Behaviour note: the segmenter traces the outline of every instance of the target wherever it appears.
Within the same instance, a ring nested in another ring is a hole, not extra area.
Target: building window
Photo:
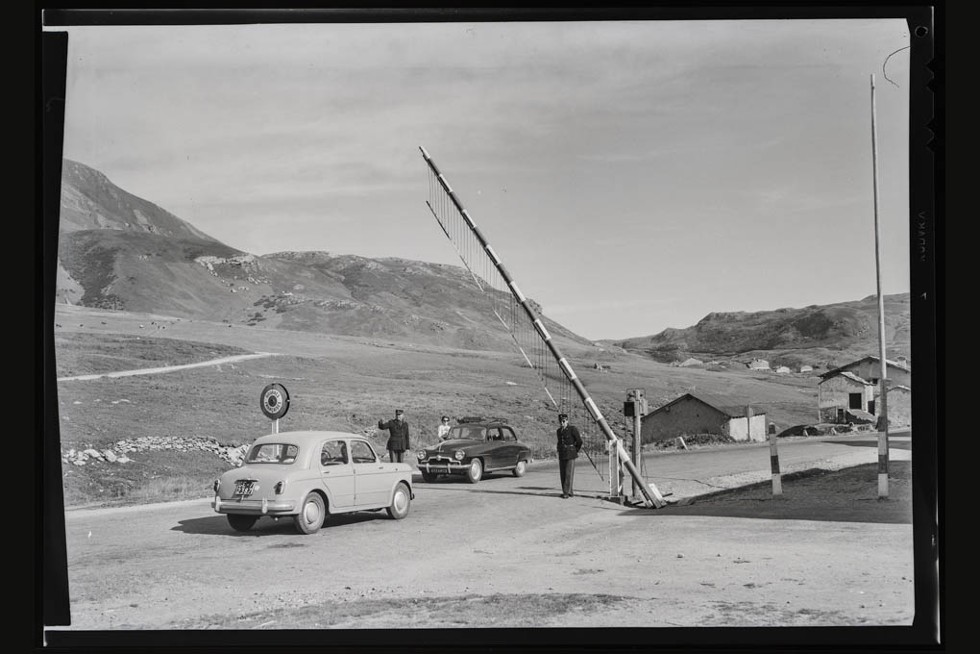
[[[849,393],[849,409],[862,409],[862,393]]]

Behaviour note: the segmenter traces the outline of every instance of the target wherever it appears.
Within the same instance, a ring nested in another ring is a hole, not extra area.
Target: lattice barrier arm
[[[521,291],[484,235],[475,223],[435,163],[424,148],[419,147],[429,171],[429,208],[478,285],[490,298],[492,310],[513,338],[528,365],[536,371],[551,401],[559,412],[578,414],[579,407],[584,407],[588,418],[596,424],[617,452],[623,465],[635,481],[648,506],[659,508],[666,504],[655,484],[644,481],[629,455],[548,331],[542,319]]]

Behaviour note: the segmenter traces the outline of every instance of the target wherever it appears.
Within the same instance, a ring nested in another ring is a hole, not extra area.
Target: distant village
[[[686,393],[641,416],[641,440],[646,443],[669,440],[697,434],[714,434],[729,437],[736,441],[764,441],[771,433],[780,436],[813,435],[823,430],[846,431],[864,426],[875,429],[879,420],[881,364],[878,357],[867,356],[819,375],[817,404],[814,408],[815,424],[790,426],[777,433],[776,425],[768,421],[764,401],[727,395],[721,396],[695,391]],[[886,361],[887,412],[889,429],[905,430],[911,425],[911,367],[905,356]],[[751,370],[767,371],[777,374],[793,374],[787,365],[772,369],[766,360],[756,359],[745,365]],[[703,362],[693,357],[673,365],[684,367],[724,368],[730,364],[717,361]],[[795,372],[799,374],[813,374],[813,366],[801,365]]]

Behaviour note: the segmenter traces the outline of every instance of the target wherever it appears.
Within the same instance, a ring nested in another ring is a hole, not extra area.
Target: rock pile
[[[173,450],[185,452],[202,451],[213,454],[232,465],[239,466],[247,451],[249,445],[231,446],[222,445],[213,438],[173,437],[142,437],[135,439],[118,441],[109,448],[100,450],[91,448],[77,450],[73,448],[62,452],[62,460],[64,464],[83,465],[89,462],[124,463],[132,461],[127,454],[150,451]]]

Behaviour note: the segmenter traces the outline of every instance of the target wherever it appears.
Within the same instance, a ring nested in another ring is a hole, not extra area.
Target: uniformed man
[[[403,462],[404,452],[410,448],[409,430],[409,426],[407,422],[404,418],[404,412],[401,408],[395,411],[395,418],[386,422],[379,420],[377,428],[389,431],[389,438],[387,442],[386,447],[389,453],[389,460],[393,462]]]
[[[561,498],[574,497],[573,486],[573,481],[576,459],[583,443],[577,427],[568,424],[568,414],[561,413],[558,417],[560,426],[557,430],[557,450],[559,461],[559,468],[562,491]]]

